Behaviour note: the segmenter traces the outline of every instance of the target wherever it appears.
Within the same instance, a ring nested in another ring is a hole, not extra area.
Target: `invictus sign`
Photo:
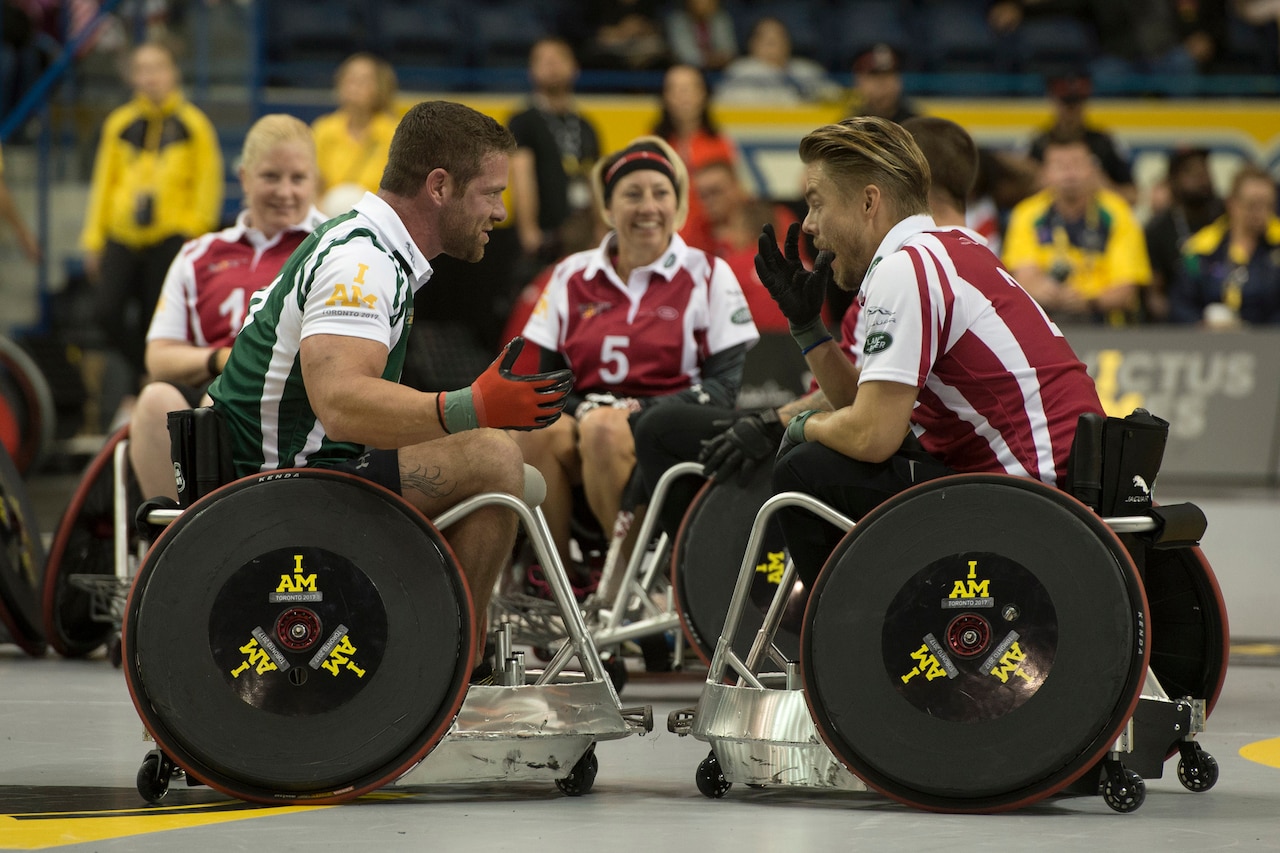
[[[1161,472],[1165,475],[1271,483],[1277,479],[1280,402],[1280,332],[1269,330],[1214,333],[1196,329],[1106,329],[1090,327],[1068,327],[1063,330],[1078,356],[1086,363],[1108,415],[1122,417],[1140,407],[1170,422],[1170,434]]]

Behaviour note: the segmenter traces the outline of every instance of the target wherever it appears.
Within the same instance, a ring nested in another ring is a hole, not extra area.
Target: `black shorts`
[[[357,457],[342,463],[324,467],[353,474],[382,486],[401,495],[401,484],[397,450],[379,450],[369,450]]]

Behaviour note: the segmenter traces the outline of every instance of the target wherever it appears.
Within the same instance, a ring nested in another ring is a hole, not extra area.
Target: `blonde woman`
[[[205,388],[224,368],[235,336],[240,329],[251,293],[272,281],[294,250],[324,218],[314,206],[317,182],[316,150],[309,127],[291,115],[266,115],[253,125],[245,138],[239,174],[246,205],[233,226],[186,242],[171,265],[147,335],[146,367],[153,380],[140,394],[131,419],[129,456],[144,497],[178,496],[168,451],[167,412],[192,406],[203,397]]]

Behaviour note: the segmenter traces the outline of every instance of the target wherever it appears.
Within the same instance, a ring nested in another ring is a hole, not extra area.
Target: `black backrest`
[[[1076,434],[1068,464],[1068,476],[1064,489],[1105,517],[1147,514],[1152,505],[1151,492],[1162,461],[1168,435],[1169,423],[1140,408],[1125,418],[1107,418],[1091,413],[1082,414],[1078,420]]]
[[[168,426],[171,442],[171,457],[174,462],[180,505],[184,509],[202,497],[234,479],[234,473],[229,438],[220,413],[211,406],[192,409],[175,411],[168,414]]]

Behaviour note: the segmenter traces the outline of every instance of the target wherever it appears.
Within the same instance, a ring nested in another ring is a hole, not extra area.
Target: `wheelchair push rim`
[[[1145,594],[1131,558],[1114,533],[1084,505],[1064,493],[1035,481],[1002,475],[958,475],[918,485],[883,503],[842,540],[821,572],[804,616],[801,659],[806,699],[820,735],[835,755],[869,786],[898,801],[927,810],[951,812],[994,812],[1022,807],[1059,791],[1090,769],[1111,748],[1136,708],[1148,663]]]
[[[463,701],[474,656],[474,617],[466,583],[444,538],[419,512],[394,493],[350,474],[311,469],[245,477],[197,501],[163,532],[143,562],[130,593],[124,626],[124,671],[132,699],[148,730],[167,755],[194,777],[227,794],[249,801],[333,803],[347,800],[395,780],[422,759],[445,734]]]
[[[709,479],[697,493],[685,513],[673,547],[671,569],[676,606],[685,634],[697,654],[709,665],[722,632],[747,543],[757,512],[772,493],[771,470],[765,465],[745,487],[736,482],[720,483]],[[759,553],[749,603],[744,609],[731,647],[744,658],[778,588],[788,555],[778,522],[772,519]],[[774,637],[774,643],[791,661],[799,657],[801,620],[806,593],[797,581],[797,588],[791,595],[781,623]]]
[[[51,543],[42,593],[42,612],[45,635],[55,651],[66,657],[81,657],[89,654],[108,642],[117,627],[108,620],[94,618],[91,593],[73,584],[72,575],[101,576],[105,588],[115,574],[113,460],[115,448],[129,436],[127,425],[114,432],[86,468],[57,526]]]

